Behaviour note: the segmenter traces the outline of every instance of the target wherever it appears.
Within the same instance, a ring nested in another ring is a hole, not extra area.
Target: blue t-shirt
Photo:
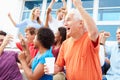
[[[44,64],[45,62],[45,58],[48,57],[53,57],[52,51],[51,48],[50,49],[45,52],[45,53],[41,55],[42,54],[38,53],[37,54],[34,59],[32,63],[32,71],[34,71],[37,65],[40,64]],[[45,74],[38,80],[53,80],[53,75],[49,75]]]
[[[26,19],[20,23],[16,24],[16,27],[29,27],[27,26],[33,27],[38,29],[39,28],[43,26],[43,23],[39,24],[36,20],[33,20],[33,21],[29,19]]]

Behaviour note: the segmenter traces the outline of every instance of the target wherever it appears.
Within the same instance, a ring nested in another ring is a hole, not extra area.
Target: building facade
[[[98,27],[99,31],[103,30],[108,31],[111,33],[111,37],[107,40],[111,41],[115,41],[116,39],[116,30],[117,28],[120,24],[120,0],[82,0],[83,4],[83,6],[93,18],[95,20],[96,24]],[[16,3],[15,7],[10,9],[11,11],[13,9],[13,10],[12,13],[14,13],[13,16],[16,21],[19,22],[29,17],[30,11],[32,8],[36,7],[40,7],[41,11],[41,15],[40,17],[43,22],[44,22],[45,18],[45,12],[47,8],[51,1],[51,0],[14,0],[13,2],[15,1]],[[62,7],[62,3],[61,0],[57,0],[59,1],[55,3],[53,7],[52,12],[51,12],[54,17],[56,17],[56,10],[61,7]],[[71,0],[67,0],[67,6],[68,10],[74,7],[71,2]],[[20,32],[24,33],[24,29],[23,28],[19,30],[17,29],[16,28],[16,32],[20,31]],[[0,26],[4,27],[5,26],[0,24]],[[11,25],[9,26],[14,26],[10,23],[9,24]],[[18,14],[14,14],[17,12],[18,12]],[[9,4],[13,4],[14,3],[9,3]],[[8,20],[9,23],[11,21]],[[19,5],[17,4],[18,2],[19,4]],[[5,0],[7,1],[9,0]],[[15,9],[17,9],[15,10],[14,10]]]

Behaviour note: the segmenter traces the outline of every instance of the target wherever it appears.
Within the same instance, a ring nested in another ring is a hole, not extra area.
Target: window
[[[98,26],[99,31],[103,30],[108,31],[111,33],[111,37],[107,40],[111,41],[115,41],[116,39],[116,30],[119,25],[120,24],[115,24],[117,23],[116,22],[119,23],[118,22],[120,19],[120,0],[82,0],[82,4],[83,6],[86,10],[91,16],[95,16],[97,21],[96,22],[98,23],[96,23]],[[23,13],[22,20],[27,19],[25,18],[29,18],[30,10],[33,8],[37,6],[38,8],[38,5],[41,9],[43,5],[42,5],[44,0],[25,0],[24,8],[23,9]],[[51,13],[53,17],[56,17],[56,13],[57,9],[61,8],[63,6],[63,2],[62,4],[61,0],[57,0],[59,1],[53,5],[52,11]],[[93,8],[94,5],[94,1],[98,1],[99,3],[99,7],[97,8],[97,6],[95,12],[97,10],[98,10],[98,15],[95,13],[93,15],[93,9],[95,9],[95,8]],[[47,0],[46,6],[45,10],[41,10],[43,11],[47,10],[46,9],[49,5],[51,1],[52,0]],[[115,21],[115,22],[114,24],[109,24],[113,21]],[[21,29],[22,33],[24,30],[25,29]],[[73,4],[72,7],[74,7]],[[68,1],[70,0],[65,0]],[[98,18],[96,17],[98,16]]]
[[[44,0],[38,0],[36,1],[25,1],[25,3],[23,13],[22,20],[29,18],[30,12],[34,7],[40,7],[41,10],[42,5],[42,1]]]
[[[30,12],[34,7],[40,7],[41,10],[43,0],[34,0],[32,1],[25,1],[24,7],[23,10],[22,21],[29,18]],[[20,28],[19,30],[24,36],[24,31],[26,27],[22,28]]]
[[[52,12],[51,13],[54,18],[56,17],[56,12],[59,8],[63,7],[63,4],[61,0],[59,0],[53,5],[52,10]],[[51,1],[52,0],[47,0],[47,9],[49,5]],[[66,1],[67,1],[68,0],[66,0]]]
[[[93,0],[82,0],[82,4],[83,6],[90,15],[93,16]],[[74,5],[72,4],[73,9],[74,7]]]
[[[99,11],[98,20],[101,21],[113,21],[114,20],[115,21],[120,20],[120,0],[99,0]]]
[[[115,41],[116,39],[116,31],[118,27],[118,25],[101,25],[99,26],[98,27],[99,32],[100,31],[104,31],[102,30],[109,32],[110,32],[111,36],[106,40],[111,41]]]

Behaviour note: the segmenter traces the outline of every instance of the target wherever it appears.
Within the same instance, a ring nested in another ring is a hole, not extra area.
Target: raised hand
[[[60,0],[63,2],[65,2],[65,0]]]
[[[27,43],[25,39],[21,33],[18,35],[18,37],[19,39],[22,47],[24,51],[25,50],[27,49]]]
[[[11,15],[12,14],[8,13],[8,17],[11,17]]]
[[[2,47],[3,45],[5,47],[11,40],[12,42],[13,36],[11,35],[7,35],[4,39],[2,43]]]
[[[108,38],[109,36],[110,38],[110,32],[104,32],[104,37]]]
[[[25,50],[27,49],[27,44],[25,40],[23,38],[21,41],[21,45],[24,51]]]
[[[48,8],[47,10],[47,14],[48,14],[52,11],[51,8]]]
[[[101,34],[100,32],[100,43],[106,44],[105,43],[106,40],[109,36],[110,38],[110,32],[106,32],[104,30]]]
[[[19,40],[20,40],[24,39],[23,35],[20,33],[18,35]]]
[[[82,6],[82,4],[81,0],[72,0],[73,5],[77,8],[78,6]]]
[[[18,58],[20,61],[20,62],[25,61],[26,61],[25,51],[23,51],[19,53]]]
[[[29,64],[29,62],[30,62],[32,58],[31,59],[30,52],[28,46],[28,44],[24,37],[22,36],[20,36],[21,39],[20,40],[23,51],[22,53],[24,53],[24,57],[25,55],[24,59],[25,58],[27,63]],[[23,57],[23,54],[21,54],[22,55]]]
[[[51,0],[51,2],[56,2],[56,0]]]

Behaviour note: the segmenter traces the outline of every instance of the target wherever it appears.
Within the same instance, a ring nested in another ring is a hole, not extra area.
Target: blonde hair
[[[36,7],[32,9],[30,14],[30,18],[33,22],[34,18],[34,14],[32,13],[34,13],[36,9],[41,9],[38,7]],[[39,17],[38,16],[37,21],[40,25],[41,23],[41,21]]]
[[[56,15],[57,14],[63,10],[66,11],[66,8],[62,7],[56,11]],[[68,12],[65,12],[65,16],[67,13]]]

